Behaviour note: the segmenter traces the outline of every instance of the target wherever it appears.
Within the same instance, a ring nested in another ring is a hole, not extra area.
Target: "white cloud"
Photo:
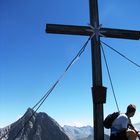
[[[73,125],[77,127],[81,127],[85,125],[83,122],[78,121],[74,121],[73,124]],[[87,124],[86,123],[86,125],[87,125]]]
[[[78,127],[87,126],[88,125],[93,126],[92,121],[91,123],[89,119],[89,121],[87,120],[64,120],[62,121],[58,121],[59,124],[63,127],[65,125],[74,126]]]

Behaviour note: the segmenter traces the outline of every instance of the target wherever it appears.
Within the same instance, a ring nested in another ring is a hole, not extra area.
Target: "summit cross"
[[[99,25],[98,5],[98,0],[89,0],[90,21],[90,25],[92,26],[80,26],[74,25],[46,24],[46,32],[49,33],[59,34],[76,35],[90,36],[94,35],[92,39],[91,37],[91,50],[92,56],[91,54],[92,64],[92,89],[93,107],[94,133],[94,140],[104,140],[104,129],[103,124],[104,114],[103,105],[106,101],[106,88],[102,86],[102,73],[101,58],[100,43],[100,39],[101,37],[112,38],[117,38],[126,39],[139,40],[140,38],[140,31],[128,30],[121,29],[107,28],[102,28],[100,24]]]

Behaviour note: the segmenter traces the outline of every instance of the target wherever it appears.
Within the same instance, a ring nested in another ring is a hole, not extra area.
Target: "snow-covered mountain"
[[[90,126],[77,127],[75,126],[69,126],[65,125],[63,128],[65,132],[69,137],[71,140],[93,140],[93,128]],[[105,140],[109,140],[109,136],[105,134]]]
[[[76,139],[77,140],[83,138],[85,138],[92,134],[93,130],[94,129],[90,126],[79,127],[73,126],[69,126],[65,125],[63,128],[67,135],[74,139],[75,140]]]

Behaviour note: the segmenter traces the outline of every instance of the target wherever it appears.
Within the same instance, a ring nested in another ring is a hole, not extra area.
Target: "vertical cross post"
[[[93,106],[93,116],[94,136],[94,140],[104,140],[104,135],[103,118],[103,103],[99,103],[101,102],[94,103],[96,102],[94,98],[94,94],[97,94],[96,97],[99,98],[100,93],[98,93],[99,90],[96,91],[98,92],[93,92],[95,91],[94,88],[98,86],[102,87],[102,76],[101,59],[100,42],[100,37],[95,35],[91,40],[91,50],[92,56],[91,54],[92,60],[92,88]],[[99,23],[98,8],[98,4],[97,0],[90,0],[89,6],[90,8],[90,24],[94,27],[99,27]]]
[[[55,24],[47,24],[46,27],[46,32],[49,33],[62,34],[73,35],[77,35],[92,36],[93,32],[94,33],[94,37],[91,40],[91,45],[92,73],[92,88],[93,108],[93,112],[94,140],[104,140],[104,136],[103,117],[104,119],[103,105],[106,101],[106,88],[102,86],[102,75],[101,60],[100,41],[100,37],[105,36],[105,37],[114,38],[130,39],[135,40],[139,40],[140,38],[140,31],[130,30],[119,29],[107,28],[98,28],[100,27],[99,23],[98,6],[98,0],[89,0],[90,14],[90,23],[94,30],[92,32],[91,29],[89,26],[63,25]]]

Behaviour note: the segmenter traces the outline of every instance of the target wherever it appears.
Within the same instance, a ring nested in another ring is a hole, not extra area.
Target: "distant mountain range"
[[[0,129],[0,140],[89,140],[93,140],[93,129],[91,126],[77,127],[73,126],[69,126],[65,125],[66,126],[62,127],[52,118],[45,113],[39,112],[41,113],[37,113],[35,112],[30,107],[20,119],[8,126]],[[105,140],[109,140],[109,136],[107,135],[105,135]],[[1,139],[1,138],[5,133],[7,135]],[[33,117],[31,119],[31,117],[33,113]]]
[[[92,137],[93,131],[93,130],[91,126],[78,127],[72,126],[67,126],[66,124],[63,128],[65,132],[71,139],[72,140],[81,140],[79,139],[87,138],[91,135]]]
[[[93,128],[90,126],[77,127],[73,126],[69,126],[65,125],[63,128],[65,132],[69,137],[71,140],[93,140]],[[109,136],[105,134],[104,139],[105,140],[109,140]]]

